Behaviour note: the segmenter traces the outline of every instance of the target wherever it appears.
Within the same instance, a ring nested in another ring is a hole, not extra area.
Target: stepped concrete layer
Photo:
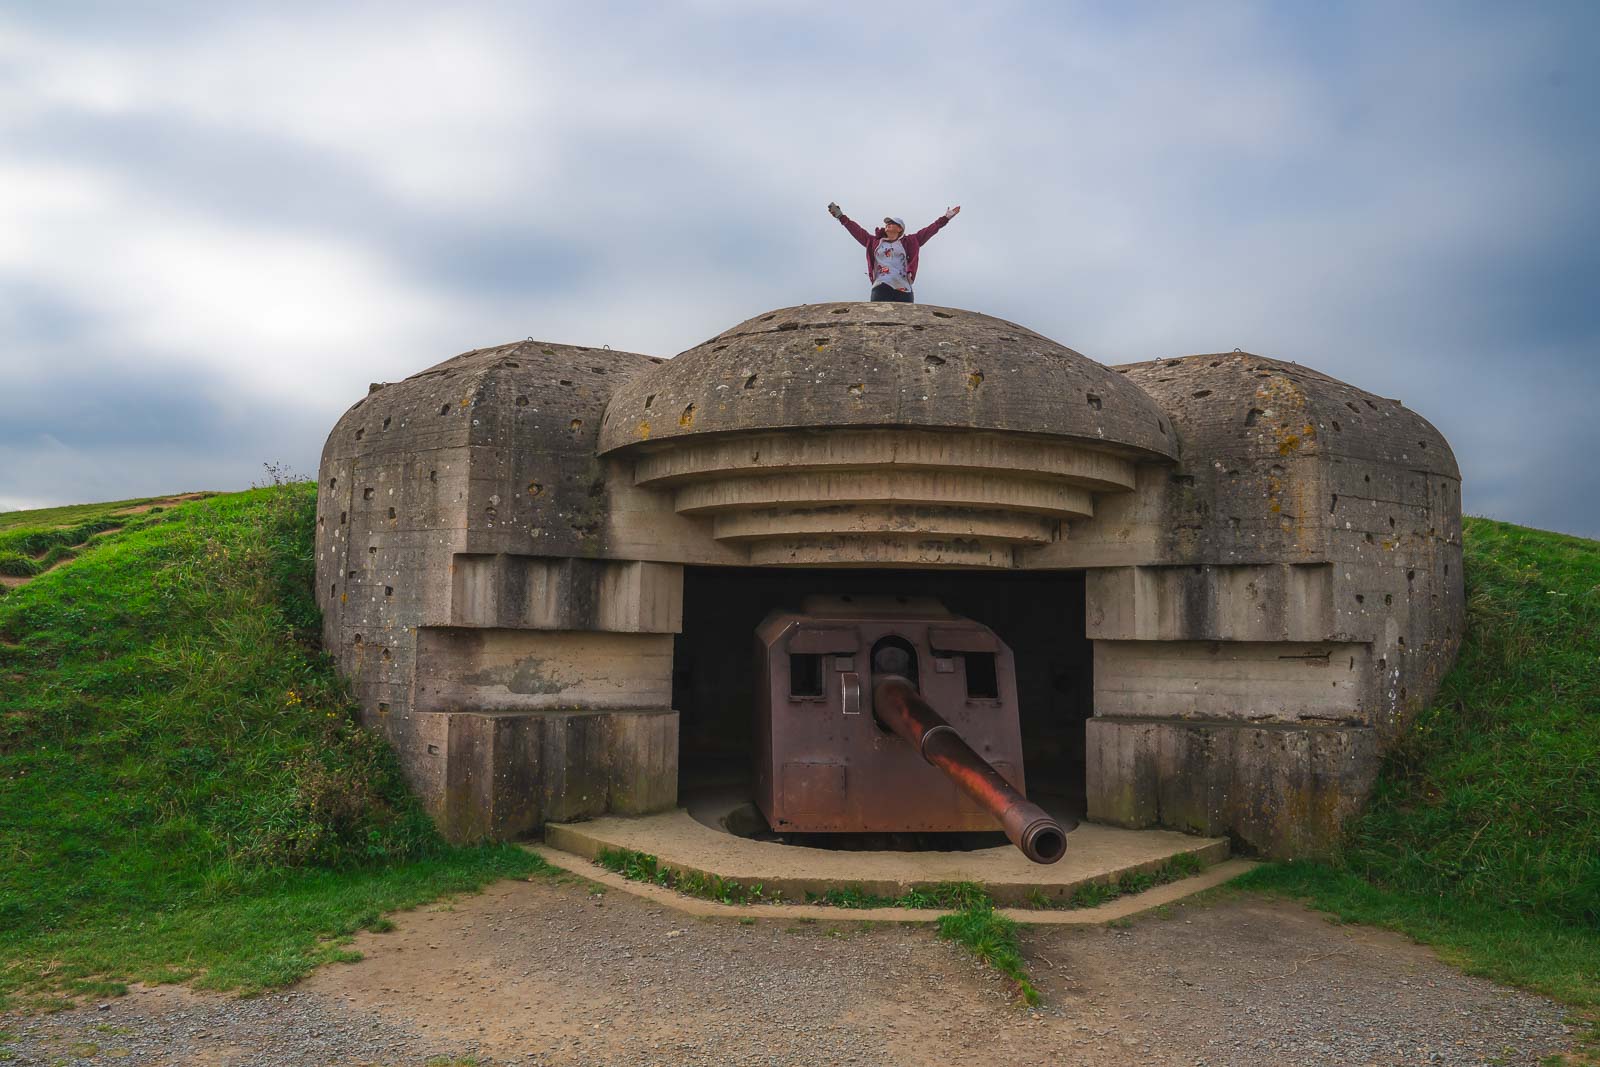
[[[1012,323],[969,312],[921,305],[830,304],[784,309],[750,320],[684,353],[618,383],[604,413],[598,444],[601,455],[631,461],[636,488],[670,497],[673,509],[758,566],[1014,567],[1019,547],[1046,547],[1066,536],[1064,523],[1092,518],[1099,495],[1132,493],[1141,461],[1170,462],[1178,453],[1166,416],[1143,391],[1106,366]]]
[[[952,913],[951,909],[894,907],[848,908],[818,904],[729,904],[689,896],[652,883],[632,881],[569,852],[543,845],[524,846],[554,866],[592,882],[650,900],[697,917],[808,920],[831,922],[903,922],[930,923]],[[998,913],[1019,923],[1035,925],[1087,925],[1118,920],[1171,904],[1225,884],[1260,865],[1257,861],[1233,858],[1208,868],[1194,876],[1114,899],[1095,907],[1059,909],[1031,907],[1001,907]]]
[[[1154,871],[1178,855],[1192,854],[1208,865],[1226,860],[1231,849],[1225,838],[1205,838],[1158,830],[1135,831],[1085,823],[1068,833],[1066,857],[1052,865],[1033,864],[1012,846],[958,852],[838,851],[753,840],[707,827],[683,809],[636,818],[605,817],[578,823],[547,823],[544,834],[547,845],[592,860],[602,849],[626,849],[654,855],[666,867],[753,884],[792,900],[837,889],[857,888],[869,894],[896,898],[913,888],[953,882],[975,882],[984,885],[998,903],[1016,905],[1038,900],[1066,901],[1077,888],[1089,883],[1113,881],[1125,873]]]

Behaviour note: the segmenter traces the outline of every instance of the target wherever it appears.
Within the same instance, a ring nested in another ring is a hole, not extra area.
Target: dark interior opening
[[[886,636],[878,641],[872,649],[871,660],[873,676],[897,675],[909,680],[914,688],[920,688],[920,679],[916,649],[907,641],[897,636]]]
[[[1012,650],[1015,658],[1028,793],[1059,797],[1081,812],[1084,798],[1084,725],[1092,710],[1092,647],[1085,634],[1085,590],[1083,572],[1007,572],[685,567],[684,629],[675,642],[673,705],[680,713],[680,795],[686,798],[701,788],[747,785],[752,777],[756,691],[754,630],[775,607],[798,609],[805,596],[863,594],[937,597],[950,611],[989,625]],[[969,691],[976,698],[999,695],[993,655],[967,653],[965,660]],[[818,656],[816,685],[819,693],[823,664]],[[801,682],[790,682],[797,696]]]
[[[822,654],[810,653],[791,653],[790,658],[790,695],[794,697],[823,697]]]
[[[969,698],[982,699],[997,699],[1000,695],[995,653],[988,652],[968,652],[963,654],[965,665],[966,692]]]

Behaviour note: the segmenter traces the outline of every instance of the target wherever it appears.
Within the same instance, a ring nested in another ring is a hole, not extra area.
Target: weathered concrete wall
[[[1205,720],[1236,720],[1285,724],[1336,723],[1368,725],[1369,648],[1366,644],[1322,642],[1312,643],[1177,641],[1112,641],[1096,640],[1094,669],[1097,715],[1118,718]]]
[[[656,364],[651,356],[526,341],[465,354],[393,385],[377,386],[339,421],[327,441],[319,474],[317,588],[326,645],[356,692],[367,722],[390,737],[410,781],[443,829],[457,839],[516,836],[554,818],[671,807],[676,791],[676,715],[670,709],[671,636],[681,625],[681,567],[609,558],[606,465],[595,455],[601,412],[615,384]]]
[[[573,710],[558,714],[470,711],[445,712],[432,716],[452,758],[443,764],[441,778],[425,784],[423,796],[438,795],[437,818],[444,832],[454,840],[509,839],[535,832],[547,821],[566,821],[602,813],[639,814],[671,809],[676,802],[678,737],[676,712],[662,709],[631,709],[613,712]]]
[[[1159,826],[1208,835],[1226,834],[1245,849],[1283,858],[1326,854],[1341,824],[1362,805],[1373,784],[1380,758],[1375,732],[1363,728],[1193,721],[1120,720],[1096,716],[1087,726],[1090,819],[1134,827]]]
[[[1232,833],[1244,846],[1279,856],[1323,852],[1368,792],[1383,751],[1435,691],[1459,644],[1464,607],[1461,578],[1459,472],[1446,442],[1424,419],[1400,405],[1295,365],[1236,352],[1120,367],[1167,411],[1181,446],[1180,462],[1170,468],[1142,467],[1137,492],[1113,498],[1061,542],[1030,552],[1027,566],[1082,564],[1089,571],[1089,635],[1096,640],[1096,719],[1089,724],[1089,815],[1096,820]]]
[[[602,633],[567,631],[447,628],[423,627],[417,633],[414,709],[421,711],[471,710],[520,711],[572,708],[603,710],[670,706],[672,634]]]

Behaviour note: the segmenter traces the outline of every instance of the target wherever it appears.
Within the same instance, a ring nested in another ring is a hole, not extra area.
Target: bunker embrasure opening
[[[1028,575],[877,570],[685,568],[683,629],[675,644],[673,701],[680,714],[680,794],[691,811],[719,812],[719,823],[738,832],[819,846],[955,849],[1003,844],[1002,829],[983,799],[1004,786],[1040,799],[1054,817],[1072,822],[1081,816],[1084,790],[1084,724],[1090,714],[1092,654],[1083,632],[1083,575],[1069,572]],[[914,693],[933,703],[945,731],[960,739],[993,772],[962,784],[893,732],[873,711],[875,687],[886,678],[903,678]],[[1043,861],[1058,859],[1064,848],[1041,830]]]

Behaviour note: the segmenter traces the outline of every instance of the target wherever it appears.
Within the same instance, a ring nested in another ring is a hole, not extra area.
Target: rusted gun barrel
[[[873,693],[873,711],[879,723],[913,745],[925,760],[947,774],[957,786],[998,819],[1008,839],[1035,863],[1048,864],[1058,861],[1065,853],[1065,831],[1059,822],[1015,789],[959,735],[904,677],[889,676],[876,683]]]

